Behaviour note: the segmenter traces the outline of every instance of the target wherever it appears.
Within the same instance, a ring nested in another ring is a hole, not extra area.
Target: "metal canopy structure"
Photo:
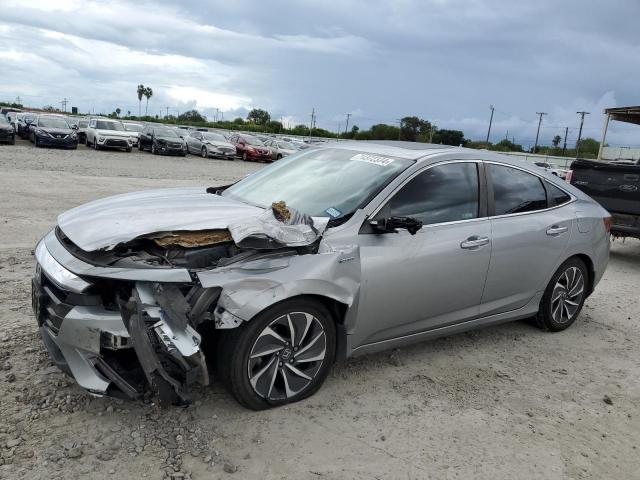
[[[609,122],[612,120],[639,125],[640,125],[640,106],[630,106],[628,107],[619,107],[607,109],[604,110],[605,116],[605,122],[603,128],[601,140],[597,159],[601,161],[603,148],[605,143]]]

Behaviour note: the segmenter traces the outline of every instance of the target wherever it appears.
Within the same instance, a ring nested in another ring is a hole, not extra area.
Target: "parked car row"
[[[29,140],[37,147],[53,147],[76,148],[79,143],[95,149],[118,149],[130,152],[135,146],[141,151],[147,150],[155,154],[186,156],[189,153],[207,158],[212,157],[231,160],[239,157],[246,161],[272,162],[310,146],[298,139],[243,133],[234,133],[182,125],[175,126],[145,122],[139,123],[104,117],[69,117],[54,113],[18,112],[10,111],[3,117],[0,126],[0,142],[15,143],[16,135]]]

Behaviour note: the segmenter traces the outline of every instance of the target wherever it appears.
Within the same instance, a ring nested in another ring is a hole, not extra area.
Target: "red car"
[[[229,142],[233,144],[236,148],[236,155],[241,156],[244,161],[256,161],[273,162],[271,150],[267,147],[257,138],[251,135],[239,134],[235,134],[230,137]]]

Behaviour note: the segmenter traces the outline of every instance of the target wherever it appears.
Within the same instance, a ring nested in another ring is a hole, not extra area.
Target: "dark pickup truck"
[[[640,238],[640,165],[629,163],[622,163],[584,160],[580,159],[572,162],[570,172],[567,176],[567,181],[590,196],[611,213],[613,223],[611,229],[612,235],[616,236]]]

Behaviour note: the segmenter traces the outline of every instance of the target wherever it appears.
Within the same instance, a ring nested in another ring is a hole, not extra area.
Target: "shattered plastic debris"
[[[159,237],[152,238],[156,244],[162,247],[175,246],[179,246],[187,248],[192,248],[217,244],[232,241],[231,233],[227,230],[221,230],[216,230],[191,231],[179,232],[175,232],[168,234],[163,234]]]
[[[311,245],[319,238],[327,224],[324,221],[322,227],[314,225],[314,219],[287,206],[284,201],[272,203],[272,209],[267,209],[262,215],[235,224],[231,224],[228,228],[236,245],[246,248],[265,249],[279,248],[283,246],[298,247]]]

